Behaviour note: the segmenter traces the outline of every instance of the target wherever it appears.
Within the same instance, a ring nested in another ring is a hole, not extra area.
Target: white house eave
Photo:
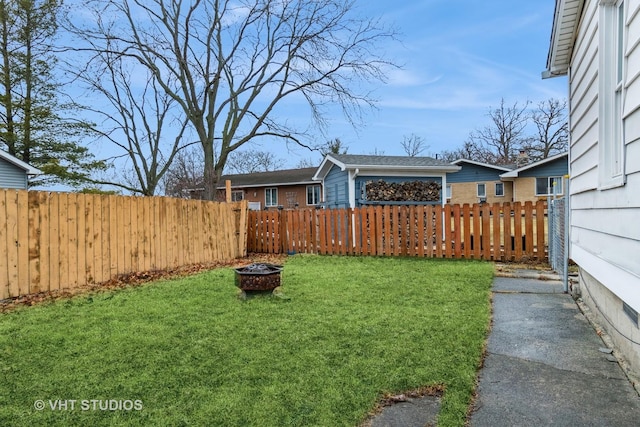
[[[42,171],[15,157],[5,152],[0,150],[0,158],[1,158],[21,169],[25,170],[27,175],[42,175],[43,173]]]
[[[522,172],[532,168],[537,167],[556,160],[563,157],[569,155],[565,152],[566,153],[561,153],[538,161],[500,175],[500,178],[504,179],[507,178],[517,178],[520,172]]]
[[[327,154],[321,163],[316,172],[312,178],[312,180],[317,181],[322,180],[328,173],[331,169],[333,165],[339,166],[342,171],[346,170],[346,165],[334,158],[329,154]]]
[[[549,50],[547,60],[547,68],[542,74],[543,79],[557,76],[566,75],[570,64],[578,25],[584,4],[584,0],[556,0],[554,16]]]
[[[506,172],[511,171],[511,169],[506,167],[475,161],[461,158],[452,162],[451,163],[455,165],[459,165],[461,163],[467,163],[476,165],[488,168],[505,171]]]

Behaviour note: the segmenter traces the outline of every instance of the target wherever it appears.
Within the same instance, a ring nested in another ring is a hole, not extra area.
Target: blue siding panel
[[[4,188],[27,189],[27,175],[24,170],[8,162],[3,159],[0,159],[0,188]]]
[[[344,208],[349,206],[348,195],[348,171],[342,171],[338,166],[333,166],[324,179],[325,191],[325,201],[324,205],[328,208]]]
[[[449,173],[447,175],[447,183],[461,183],[472,182],[495,181],[500,181],[500,175],[506,171],[504,171],[473,164],[465,163],[461,164],[462,169],[457,172]]]
[[[568,174],[568,158],[565,156],[543,165],[526,170],[519,173],[519,177],[539,177],[562,176]]]

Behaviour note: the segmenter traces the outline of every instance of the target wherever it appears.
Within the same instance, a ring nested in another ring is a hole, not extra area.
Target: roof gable
[[[316,179],[322,179],[330,171],[332,167],[336,166],[343,170],[358,170],[362,173],[363,171],[372,170],[378,171],[383,170],[388,171],[423,172],[435,172],[442,173],[459,171],[460,167],[439,159],[429,157],[407,156],[385,156],[369,155],[335,154],[331,153],[326,155],[313,178]]]
[[[568,169],[568,153],[565,152],[554,156],[549,157],[513,170],[502,174],[500,178],[516,178],[522,175],[530,175],[534,170],[545,166],[560,159],[564,158],[567,165],[567,171]]]

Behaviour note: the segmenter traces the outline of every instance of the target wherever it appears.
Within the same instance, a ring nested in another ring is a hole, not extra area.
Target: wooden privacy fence
[[[316,209],[249,211],[247,244],[249,252],[278,253],[313,253],[324,254],[466,258],[509,261],[546,260],[546,201],[518,203],[430,206],[372,206],[353,209]]]
[[[246,255],[247,202],[223,203],[156,197],[130,197],[122,196],[39,192],[19,190],[0,190],[0,299],[27,294],[104,282],[119,275],[141,271],[162,270],[191,264],[233,259]]]

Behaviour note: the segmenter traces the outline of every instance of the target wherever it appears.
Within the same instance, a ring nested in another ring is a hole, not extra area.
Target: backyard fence
[[[234,259],[246,255],[247,202],[223,203],[156,197],[127,197],[123,196],[41,192],[18,190],[0,190],[0,299],[27,294],[104,282],[120,275],[135,272],[170,269],[185,265]]]
[[[349,209],[310,209],[250,211],[248,221],[247,244],[248,251],[262,253],[305,253],[357,255],[435,257],[442,258],[466,258],[509,261],[537,260],[546,262],[546,201],[519,203],[489,204],[430,206],[381,205]]]

